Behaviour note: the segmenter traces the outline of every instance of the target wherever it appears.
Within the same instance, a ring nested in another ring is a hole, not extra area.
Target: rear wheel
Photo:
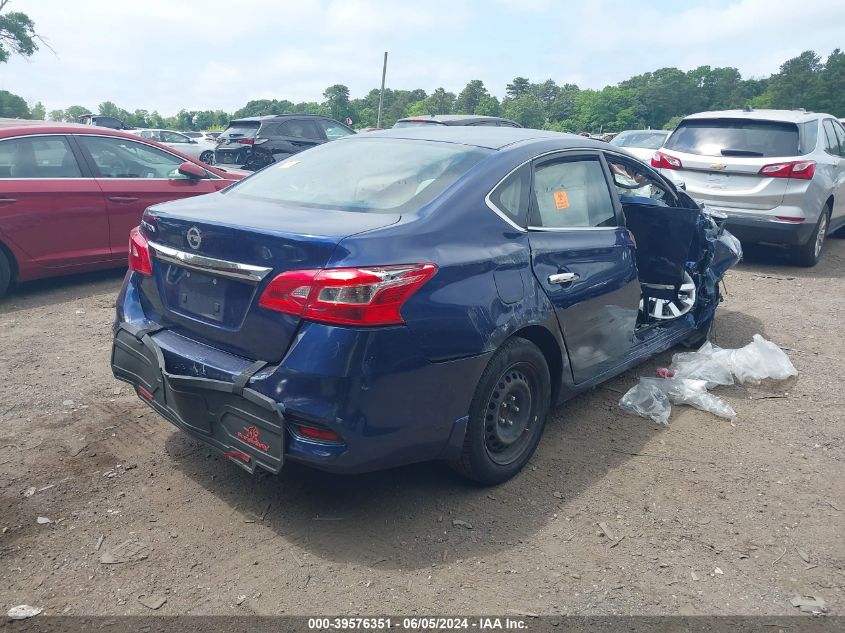
[[[208,150],[201,153],[199,157],[200,161],[208,165],[213,165],[214,161],[214,151]]]
[[[815,266],[818,262],[827,233],[827,229],[829,224],[831,209],[829,204],[824,207],[814,230],[809,240],[804,244],[793,249],[793,258],[796,264],[807,267]]]
[[[11,282],[12,273],[10,262],[5,252],[0,247],[0,297],[4,296],[8,289]]]
[[[538,445],[550,407],[550,373],[544,356],[537,346],[525,339],[515,338],[508,341],[495,353],[481,377],[472,401],[462,455],[453,467],[467,477],[485,485],[502,483],[517,474],[528,461]]]

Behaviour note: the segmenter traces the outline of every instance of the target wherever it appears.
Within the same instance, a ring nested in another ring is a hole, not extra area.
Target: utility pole
[[[388,53],[386,50],[384,54],[383,69],[381,87],[378,110],[377,121],[377,128],[381,128],[382,115],[383,109],[384,92],[385,84],[386,70]]]

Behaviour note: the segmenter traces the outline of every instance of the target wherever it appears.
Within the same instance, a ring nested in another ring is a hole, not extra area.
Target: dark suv
[[[258,170],[272,163],[283,160],[294,154],[314,146],[355,133],[353,129],[335,120],[318,115],[300,114],[287,114],[253,117],[231,121],[228,127],[217,139],[218,143],[215,152],[215,164],[232,165],[249,170]]]
[[[78,117],[78,122],[82,124],[103,127],[120,130],[130,130],[134,128],[125,124],[123,121],[115,117],[100,115],[96,115],[89,113]]]

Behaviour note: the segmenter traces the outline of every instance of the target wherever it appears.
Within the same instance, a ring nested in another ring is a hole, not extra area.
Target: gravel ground
[[[787,349],[800,377],[784,382],[716,389],[739,414],[734,423],[685,407],[676,407],[668,429],[622,413],[616,405],[622,391],[671,360],[668,352],[557,409],[528,470],[509,483],[489,490],[469,486],[440,464],[426,464],[361,476],[333,476],[290,465],[281,475],[252,477],[169,426],[112,377],[108,365],[113,301],[121,280],[121,271],[27,284],[0,303],[0,608],[25,603],[43,607],[47,614],[152,614],[151,605],[161,614],[435,614],[528,612],[542,614],[797,614],[789,599],[798,593],[823,597],[834,613],[843,614],[845,572],[842,383],[845,343],[840,335],[845,307],[845,240],[830,240],[819,267],[795,269],[770,252],[754,253],[726,278],[727,295],[716,321],[715,342],[724,347],[741,347],[757,332]]]

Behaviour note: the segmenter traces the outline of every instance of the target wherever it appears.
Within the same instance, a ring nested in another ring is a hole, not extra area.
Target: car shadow
[[[825,242],[819,262],[815,267],[809,268],[798,266],[793,263],[787,251],[782,248],[751,244],[743,244],[743,261],[736,266],[737,271],[747,271],[765,278],[778,280],[811,279],[816,278],[823,279],[842,278],[845,274],[845,239],[832,237]]]
[[[30,281],[14,285],[5,297],[0,297],[0,314],[13,312],[23,309],[29,309],[69,302],[95,294],[114,291],[115,296],[120,288],[120,283],[126,272],[126,267],[109,269]]]
[[[668,431],[619,410],[618,399],[643,375],[654,375],[657,367],[669,365],[674,348],[559,406],[550,419],[537,452],[521,474],[498,487],[485,488],[470,484],[441,463],[426,463],[360,475],[330,475],[289,461],[280,475],[250,475],[182,433],[172,432],[165,443],[177,469],[232,508],[254,519],[270,504],[266,519],[283,544],[293,545],[313,555],[331,561],[399,569],[418,569],[447,560],[464,559],[510,548],[558,520],[570,533],[573,525],[566,523],[566,513],[578,514],[589,506],[590,489],[610,472],[621,467],[642,452],[644,446]],[[723,347],[738,347],[750,342],[753,333],[766,334],[760,320],[744,314],[725,310],[717,314],[716,342]],[[732,387],[720,393],[745,398],[744,387]]]
[[[180,432],[171,433],[165,445],[177,469],[235,510],[251,512],[253,520],[270,504],[266,520],[278,536],[280,545],[292,545],[322,559],[394,569],[415,569],[511,548],[556,520],[571,529],[560,507],[571,502],[570,509],[584,505],[578,500],[609,472],[622,467],[662,430],[649,421],[625,415],[617,408],[618,391],[598,388],[581,395],[557,409],[548,424],[537,452],[521,474],[505,484],[488,488],[473,485],[452,472],[445,463],[430,462],[361,475],[330,474],[289,462],[278,476],[248,474]]]

